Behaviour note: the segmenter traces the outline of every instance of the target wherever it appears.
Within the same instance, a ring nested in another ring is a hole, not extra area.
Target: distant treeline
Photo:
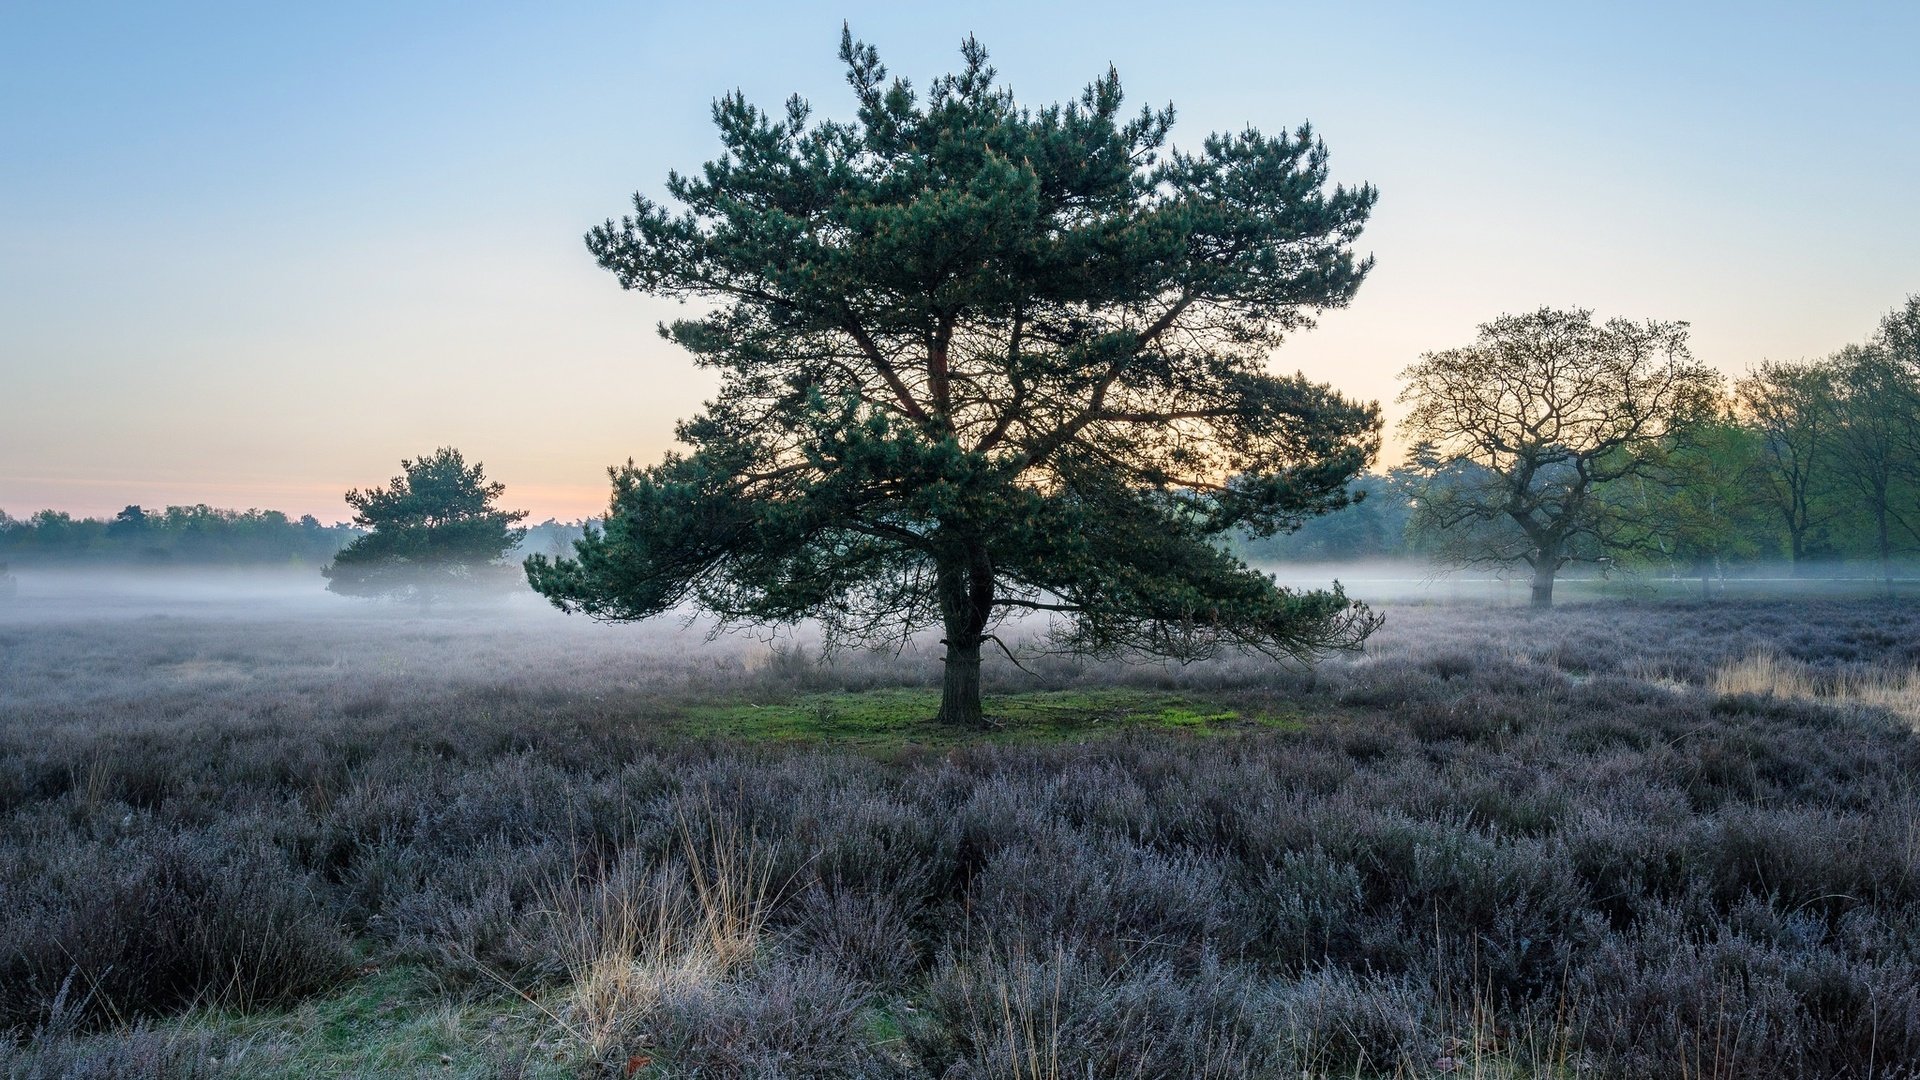
[[[1339,562],[1368,559],[1422,561],[1430,560],[1440,539],[1420,529],[1414,521],[1416,493],[1427,478],[1411,466],[1363,475],[1352,487],[1365,497],[1342,510],[1308,520],[1298,531],[1262,538],[1239,536],[1234,544],[1238,553],[1254,563]],[[1761,498],[1751,499],[1738,525],[1727,532],[1726,552],[1715,561],[1716,572],[1738,573],[1743,569],[1791,565],[1815,575],[1878,562],[1878,524],[1871,509],[1837,486],[1828,486],[1816,500],[1821,526],[1807,531],[1797,560],[1787,527],[1769,522]],[[1617,560],[1622,568],[1692,574],[1700,569],[1691,553],[1669,548],[1663,552],[1652,539],[1640,552]],[[1889,544],[1891,557],[1912,561],[1920,552],[1911,532],[1900,529],[1901,541]]]
[[[1820,361],[1763,364],[1732,386],[1705,421],[1653,451],[1655,468],[1603,490],[1604,545],[1572,552],[1581,562],[1694,576],[1789,564],[1796,573],[1811,575],[1911,566],[1920,552],[1920,371],[1870,347],[1855,346]],[[1382,473],[1367,473],[1353,486],[1361,500],[1341,510],[1306,521],[1297,532],[1264,538],[1238,537],[1239,553],[1254,562],[1441,558],[1463,539],[1421,513],[1421,504],[1444,501],[1450,488],[1471,489],[1485,481],[1485,470],[1469,462],[1423,460],[1417,449],[1414,463]]]
[[[565,522],[550,518],[538,524],[527,527],[524,535],[513,554],[517,560],[533,554],[570,557],[574,554],[573,542],[583,537],[587,524],[599,525],[598,519],[590,519]]]
[[[1297,531],[1261,538],[1238,536],[1235,544],[1241,556],[1255,563],[1306,562],[1339,562],[1370,559],[1412,559],[1423,554],[1410,526],[1417,477],[1407,468],[1364,474],[1351,487],[1360,500],[1343,509],[1307,520]]]
[[[348,525],[325,525],[309,514],[296,519],[276,510],[226,510],[198,504],[151,510],[132,504],[110,519],[80,518],[50,508],[19,519],[0,511],[0,560],[17,566],[45,563],[103,563],[153,566],[176,565],[223,565],[322,564],[359,532]]]
[[[96,564],[153,567],[176,566],[321,566],[364,531],[348,523],[324,524],[310,514],[295,518],[275,510],[230,510],[198,504],[151,510],[133,504],[110,518],[79,518],[49,508],[19,519],[0,510],[0,563],[17,567],[50,564]],[[582,535],[584,523],[549,520],[530,528],[515,554],[570,552],[571,541]]]
[[[0,562],[23,566],[47,563],[95,563],[149,566],[322,565],[363,530],[348,523],[324,524],[309,514],[294,519],[278,511],[217,509],[202,504],[151,510],[132,505],[110,519],[81,518],[47,509],[19,519],[0,510]],[[1741,439],[1728,441],[1729,456],[1717,486],[1748,493],[1742,511],[1734,514],[1718,571],[1791,561],[1812,572],[1878,558],[1879,520],[1872,506],[1857,497],[1837,458],[1812,474],[1823,482],[1807,486],[1798,556],[1783,517],[1769,511],[1771,486],[1761,482],[1773,459],[1763,452],[1765,436],[1749,429]],[[1415,465],[1364,474],[1353,486],[1362,498],[1346,508],[1308,521],[1296,532],[1261,538],[1237,537],[1238,553],[1257,563],[1425,560],[1438,542],[1415,523],[1417,492],[1433,479]],[[534,554],[569,555],[588,522],[550,519],[529,527],[512,558]],[[1920,551],[1908,522],[1920,525],[1919,489],[1909,476],[1894,486],[1893,511],[1886,516],[1900,542],[1890,544],[1896,556]],[[1621,561],[1647,569],[1698,572],[1691,559],[1663,553],[1652,536],[1638,558]]]

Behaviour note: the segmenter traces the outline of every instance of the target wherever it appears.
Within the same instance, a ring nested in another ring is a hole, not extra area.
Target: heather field
[[[206,589],[26,584],[0,615],[0,1074],[12,1078],[439,1077],[1900,1077],[1920,1075],[1920,618],[1911,603],[1864,600],[1593,601],[1541,613],[1470,603],[1383,603],[1389,621],[1364,652],[1304,670],[1246,658],[1182,667],[1042,658],[989,664],[989,732],[960,734],[931,723],[940,665],[931,651],[823,656],[806,635],[770,642],[672,623],[603,627],[523,601],[427,616],[234,580]]]

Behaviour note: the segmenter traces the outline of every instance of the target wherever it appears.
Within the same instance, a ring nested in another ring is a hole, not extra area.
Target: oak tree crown
[[[1420,488],[1412,527],[1440,538],[1439,556],[1456,564],[1492,566],[1523,563],[1532,570],[1532,605],[1551,607],[1556,574],[1571,560],[1601,561],[1636,542],[1645,522],[1634,521],[1627,502],[1609,497],[1611,487],[1630,480],[1647,486],[1675,479],[1669,460],[1714,414],[1721,379],[1713,369],[1692,360],[1686,323],[1616,319],[1597,324],[1589,310],[1543,308],[1483,323],[1473,344],[1425,354],[1403,372],[1402,400],[1412,405],[1404,424],[1427,480]]]

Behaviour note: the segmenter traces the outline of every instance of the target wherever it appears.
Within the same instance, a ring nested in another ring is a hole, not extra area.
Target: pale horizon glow
[[[345,520],[344,490],[387,482],[403,459],[452,444],[507,485],[506,503],[540,520],[602,513],[611,463],[656,460],[714,384],[653,330],[677,305],[622,292],[583,250],[583,231],[716,154],[708,103],[736,87],[767,108],[798,91],[825,117],[853,112],[834,54],[842,18],[918,87],[955,66],[959,39],[975,32],[1023,103],[1068,99],[1112,62],[1134,104],[1176,104],[1176,144],[1250,124],[1272,132],[1309,119],[1329,144],[1336,179],[1378,185],[1382,201],[1359,246],[1379,262],[1353,303],[1275,353],[1275,370],[1298,370],[1398,415],[1396,374],[1422,352],[1467,343],[1478,322],[1543,305],[1591,307],[1601,317],[1688,319],[1695,356],[1735,376],[1759,361],[1823,356],[1866,336],[1881,315],[1920,289],[1920,64],[1920,5],[1536,4],[1191,5],[1176,19],[1163,6],[984,4],[939,13],[870,3],[700,7],[605,2],[570,4],[15,6],[0,16],[0,349],[0,510],[107,516],[129,503],[253,507]]]

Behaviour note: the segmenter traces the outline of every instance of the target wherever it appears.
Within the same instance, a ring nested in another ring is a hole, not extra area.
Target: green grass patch
[[[200,1010],[171,1021],[179,1030],[210,1033],[226,1044],[227,1064],[261,1080],[291,1080],[319,1076],[437,1076],[476,1080],[500,1076],[503,1061],[517,1062],[533,1077],[577,1077],[582,1061],[562,1030],[532,1003],[503,994],[450,1000],[439,981],[421,968],[399,967],[369,971],[331,994],[313,998],[287,1010],[243,1014],[221,1010]]]
[[[1003,742],[1018,743],[1077,741],[1133,730],[1161,730],[1211,734],[1258,729],[1300,730],[1304,725],[1299,714],[1240,708],[1183,694],[1125,689],[1091,689],[988,695],[985,710],[992,726],[976,731],[936,722],[940,692],[929,688],[812,694],[781,701],[704,703],[683,708],[672,722],[677,733],[763,741],[818,743],[865,749]]]

